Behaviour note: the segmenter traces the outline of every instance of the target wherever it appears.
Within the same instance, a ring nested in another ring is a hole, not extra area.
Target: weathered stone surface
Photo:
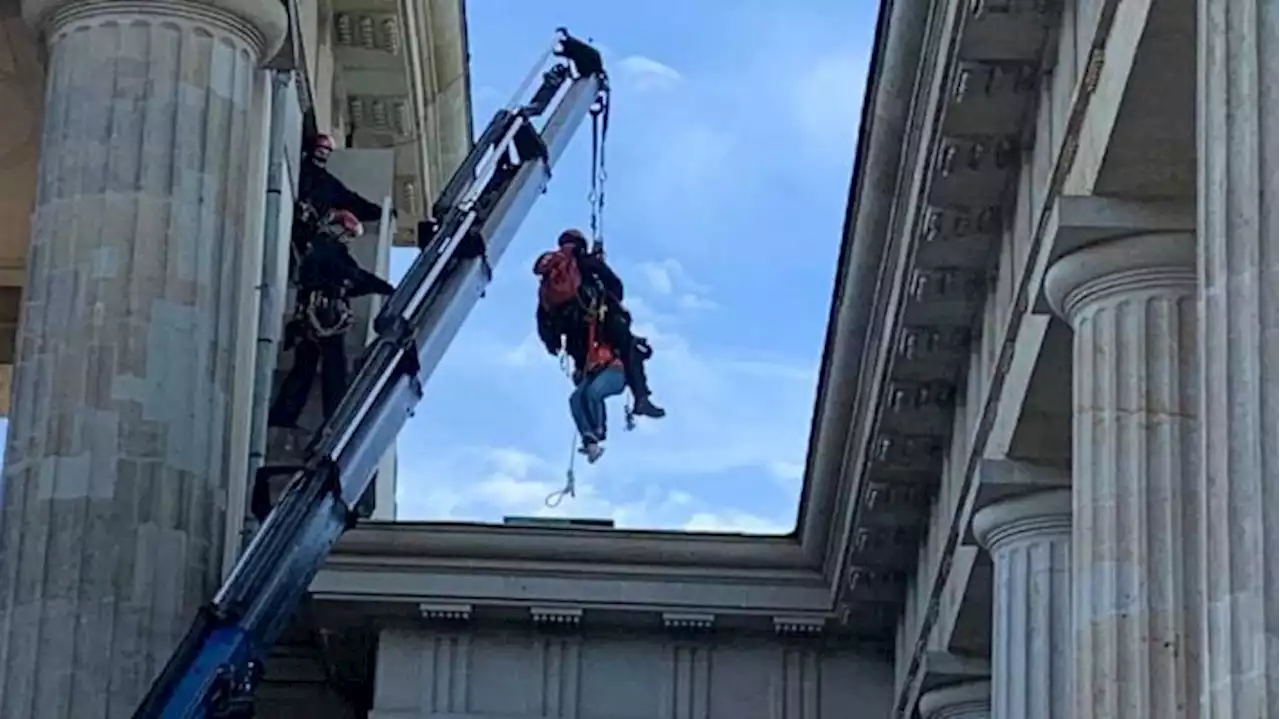
[[[1195,243],[1190,234],[1165,233],[1133,236],[1092,246],[1060,259],[1046,274],[1046,294],[1050,302],[1074,327],[1073,576],[1076,662],[1074,704],[1079,719],[1194,718],[1201,650],[1197,603],[1203,533],[1199,479],[1199,374],[1197,361]]]
[[[235,317],[242,292],[237,282],[245,227],[245,182],[256,119],[251,117],[251,88],[262,52],[283,25],[283,8],[273,3],[222,4],[139,0],[135,2],[24,2],[24,14],[42,30],[48,49],[46,113],[9,435],[0,541],[0,716],[40,718],[128,717],[217,579],[222,537]]]
[[[1206,635],[1200,715],[1206,719],[1280,717],[1280,634],[1278,572],[1277,417],[1277,118],[1277,6],[1275,0],[1199,0],[1198,182],[1200,303],[1203,440],[1203,488],[1207,501],[1205,518],[1206,600],[1202,621]]]

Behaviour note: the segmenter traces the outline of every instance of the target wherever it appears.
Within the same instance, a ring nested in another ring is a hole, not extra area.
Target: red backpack
[[[535,275],[540,276],[539,301],[543,309],[554,310],[578,298],[581,285],[581,277],[576,260],[569,250],[556,250],[543,253],[536,261],[533,270]]]

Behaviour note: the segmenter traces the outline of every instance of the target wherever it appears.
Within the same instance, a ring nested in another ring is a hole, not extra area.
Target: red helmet
[[[329,213],[327,224],[331,233],[339,237],[352,238],[363,235],[364,231],[363,225],[354,214],[346,210],[334,210]]]
[[[562,247],[566,245],[572,245],[576,251],[585,251],[587,247],[587,239],[580,230],[570,228],[561,233],[558,239],[558,245]]]

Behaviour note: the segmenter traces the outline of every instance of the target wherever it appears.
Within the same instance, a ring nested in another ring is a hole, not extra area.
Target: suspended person
[[[632,413],[656,419],[666,416],[665,410],[652,401],[644,364],[653,354],[646,339],[633,335],[631,314],[623,307],[624,287],[620,278],[604,260],[602,252],[589,252],[585,235],[575,229],[568,229],[558,237],[558,250],[545,253],[536,260],[534,272],[541,278],[537,316],[538,334],[550,354],[557,354],[563,346],[562,338],[585,332],[585,310],[598,302],[606,309],[599,321],[602,339],[618,352],[633,399]]]
[[[354,214],[345,210],[328,212],[299,267],[296,315],[285,330],[285,347],[294,351],[293,366],[283,381],[269,413],[269,425],[273,427],[296,428],[318,370],[321,370],[321,390],[324,419],[328,420],[336,410],[347,387],[347,361],[344,338],[352,323],[351,299],[371,294],[389,295],[395,290],[392,285],[361,267],[350,252],[349,242],[363,234],[363,226]]]
[[[351,190],[327,169],[327,164],[337,144],[330,135],[322,133],[316,136],[306,153],[299,172],[298,200],[296,204],[292,238],[295,262],[300,262],[318,228],[318,221],[327,216],[330,211],[345,210],[362,222],[380,222],[382,207]],[[395,209],[390,213],[395,217]]]
[[[588,316],[585,342],[581,343],[581,352],[569,351],[575,362],[574,378],[575,388],[569,398],[570,412],[582,442],[581,453],[585,455],[589,463],[595,463],[604,452],[604,443],[607,433],[607,415],[606,400],[621,393],[626,386],[623,364],[614,350],[597,335],[598,316]]]

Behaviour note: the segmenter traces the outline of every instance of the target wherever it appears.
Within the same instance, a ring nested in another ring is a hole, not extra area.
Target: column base
[[[922,719],[988,719],[991,715],[991,683],[986,681],[980,681],[952,685],[932,690],[921,696],[918,702],[918,711]]]

